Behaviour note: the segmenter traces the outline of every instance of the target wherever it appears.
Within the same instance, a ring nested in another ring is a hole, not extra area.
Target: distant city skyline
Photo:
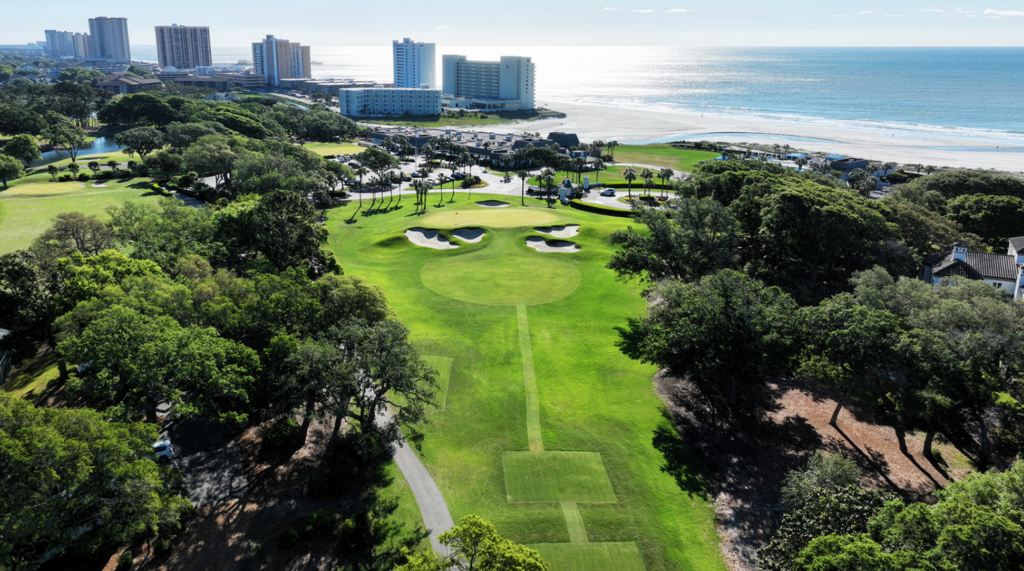
[[[341,5],[329,0],[307,0],[300,9],[281,11],[278,4],[255,0],[241,4],[180,0],[167,7],[112,0],[98,10],[64,0],[52,0],[43,15],[32,3],[16,3],[5,8],[5,27],[0,33],[0,44],[23,44],[44,40],[44,30],[88,31],[84,22],[99,15],[128,18],[130,35],[138,45],[148,45],[155,26],[176,22],[209,27],[213,47],[246,46],[270,33],[312,46],[387,45],[395,38],[410,37],[440,45],[657,45],[688,46],[1019,46],[1024,44],[1024,7],[1016,0],[982,0],[972,3],[917,0],[896,2],[876,0],[829,2],[799,0],[783,3],[743,0],[726,3],[699,3],[675,0],[652,0],[627,2],[580,0],[561,3],[524,0],[513,9],[457,3],[438,10],[437,5],[403,0],[390,4]]]

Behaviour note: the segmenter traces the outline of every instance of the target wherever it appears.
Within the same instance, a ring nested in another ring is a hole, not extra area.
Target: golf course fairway
[[[637,223],[528,199],[525,208],[516,197],[458,193],[454,202],[431,195],[424,214],[409,196],[397,204],[348,204],[329,211],[330,243],[347,275],[358,275],[381,287],[423,356],[441,373],[443,388],[430,418],[420,456],[444,496],[454,519],[473,513],[493,522],[502,535],[538,550],[554,571],[724,570],[711,508],[698,467],[668,420],[651,381],[656,368],[629,359],[617,348],[617,328],[644,311],[638,283],[621,281],[605,266],[613,250],[608,235]],[[409,228],[427,228],[449,239],[453,230],[471,227],[486,231],[479,243],[456,242],[459,248],[437,249],[414,244],[404,233]],[[527,238],[541,236],[534,228],[578,223],[579,233],[567,239],[581,249],[570,252],[541,252],[527,246]],[[490,199],[510,202],[510,207],[487,208],[474,203]]]

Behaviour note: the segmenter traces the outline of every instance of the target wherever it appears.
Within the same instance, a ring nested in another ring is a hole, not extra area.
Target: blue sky
[[[409,35],[417,40],[452,45],[664,45],[693,46],[1024,46],[1024,0],[899,1],[769,0],[730,0],[713,2],[690,0],[555,0],[471,1],[389,0],[370,2],[331,0],[247,0],[241,3],[212,0],[178,0],[158,2],[106,0],[101,10],[85,7],[82,1],[50,0],[43,2],[12,2],[4,8],[4,24],[0,30],[0,45],[44,40],[43,29],[87,31],[87,18],[96,16],[127,17],[132,45],[153,45],[153,25],[181,24],[210,26],[214,46],[245,46],[269,33],[311,45],[382,45]]]

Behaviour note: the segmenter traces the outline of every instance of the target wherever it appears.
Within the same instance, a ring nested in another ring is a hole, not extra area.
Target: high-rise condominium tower
[[[46,46],[47,44],[46,53],[51,57],[58,58],[75,56],[75,45],[74,40],[75,34],[71,32],[52,30],[45,30]]]
[[[200,66],[212,66],[212,54],[210,42],[209,27],[203,26],[180,26],[175,23],[170,26],[155,26],[158,61],[160,67],[174,67],[180,69],[191,69]]]
[[[90,41],[90,34],[84,33],[74,33],[74,54],[77,60],[79,61],[88,59],[90,55],[89,49]]]
[[[307,78],[311,76],[310,46],[303,46],[297,43],[291,43],[287,40],[277,39],[272,35],[268,35],[263,41],[252,43],[254,69],[257,74],[265,76],[269,85],[279,85],[281,79],[298,78]]]
[[[113,62],[130,63],[131,59],[127,22],[127,18],[118,18],[99,17],[89,19],[90,35],[89,57],[108,60]]]
[[[435,71],[436,67],[435,54],[435,43],[417,43],[408,38],[404,38],[402,42],[393,41],[394,67],[394,88],[413,88],[436,89]]]
[[[473,99],[503,101],[508,103],[501,108],[533,109],[535,104],[534,91],[535,68],[530,57],[508,56],[501,56],[499,61],[469,61],[466,56],[444,54],[442,58],[442,89],[444,93],[459,97]]]

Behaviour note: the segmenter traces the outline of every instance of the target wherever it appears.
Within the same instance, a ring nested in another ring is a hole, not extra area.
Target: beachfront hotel
[[[90,45],[88,50],[90,59],[106,60],[115,63],[130,63],[131,59],[127,22],[127,18],[119,18],[97,17],[88,20],[90,29],[89,38]]]
[[[403,88],[436,89],[436,68],[435,43],[429,43],[415,42],[409,38],[405,38],[400,42],[393,40],[394,88]]]
[[[212,54],[210,40],[209,27],[203,26],[180,26],[176,23],[169,26],[155,26],[158,63],[161,68],[172,67],[179,69],[192,69],[202,66],[212,66]]]
[[[268,35],[263,41],[252,43],[253,61],[255,73],[266,77],[268,85],[275,86],[279,85],[282,79],[295,78],[308,78],[312,76],[310,50],[309,46],[305,46],[282,39],[277,39],[272,35]]]
[[[534,94],[535,68],[530,57],[508,56],[501,56],[499,61],[472,61],[461,55],[442,55],[442,92],[452,97],[445,102],[450,107],[473,109],[509,110],[526,110],[534,108]]]
[[[441,91],[437,89],[403,88],[374,88],[338,89],[340,113],[347,116],[413,115],[439,115],[441,111]]]

